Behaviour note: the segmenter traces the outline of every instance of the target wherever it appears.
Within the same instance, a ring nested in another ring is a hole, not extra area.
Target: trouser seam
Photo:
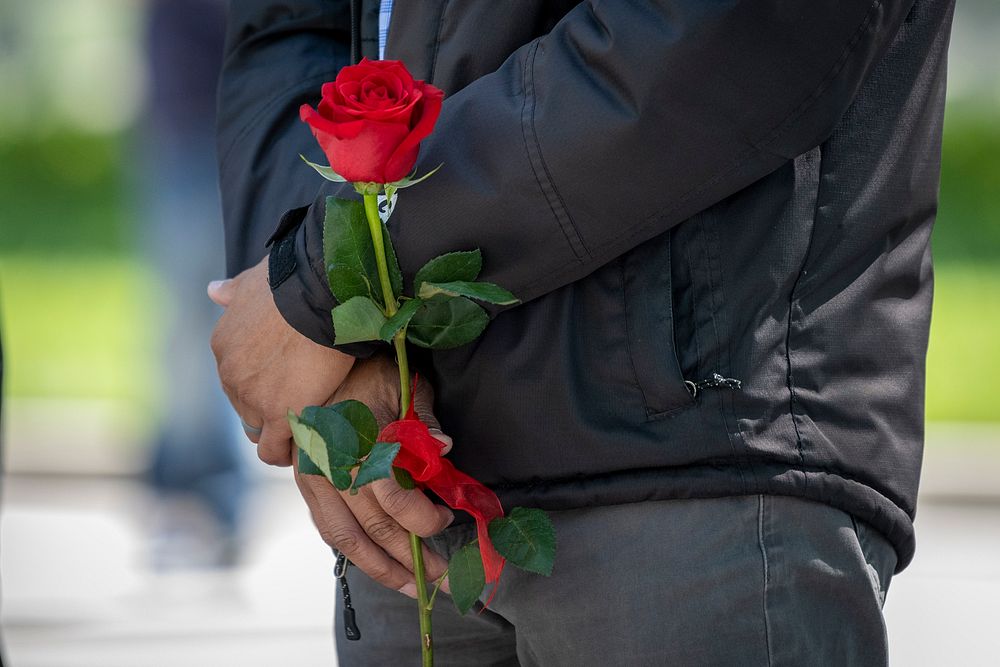
[[[764,628],[764,636],[768,667],[772,666],[772,656],[770,636],[771,635],[768,608],[769,567],[764,539],[764,523],[765,501],[764,495],[758,495],[758,518],[757,527],[758,545],[761,553],[762,561],[763,587],[762,585],[762,605]]]

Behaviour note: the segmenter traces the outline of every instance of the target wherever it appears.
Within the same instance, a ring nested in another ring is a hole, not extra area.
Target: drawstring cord
[[[361,634],[356,622],[356,614],[351,602],[351,597],[346,575],[350,562],[343,553],[335,550],[336,560],[334,568],[334,576],[339,582],[344,605],[344,630],[347,639],[353,641],[360,640]]]

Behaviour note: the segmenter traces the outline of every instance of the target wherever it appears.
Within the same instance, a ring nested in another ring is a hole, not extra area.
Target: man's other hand
[[[433,503],[421,490],[405,490],[393,479],[383,479],[362,487],[356,495],[337,491],[324,476],[300,475],[296,464],[296,481],[321,536],[327,544],[343,553],[362,571],[379,583],[413,597],[416,593],[409,537],[410,531],[426,538],[441,531],[454,520],[451,510]],[[399,415],[399,378],[395,363],[388,356],[377,356],[357,363],[331,402],[353,399],[361,401],[371,408],[382,429]],[[434,436],[444,444],[443,453],[451,448],[451,439],[442,433],[432,411],[433,393],[428,382],[420,381],[414,403],[418,415],[428,426]],[[447,568],[446,560],[424,546],[424,561],[427,578],[432,581],[441,576]]]
[[[246,426],[248,437],[256,444],[260,460],[273,465],[286,466],[291,465],[293,444],[286,414],[289,409],[299,413],[305,406],[326,404],[344,380],[354,363],[354,358],[316,343],[302,335],[287,324],[275,306],[268,283],[267,257],[259,263],[230,280],[214,281],[208,285],[209,298],[226,309],[212,335],[211,346],[217,360],[219,376],[224,390]]]

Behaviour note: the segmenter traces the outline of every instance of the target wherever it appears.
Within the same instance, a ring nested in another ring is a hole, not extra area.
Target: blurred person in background
[[[238,423],[219,386],[207,340],[220,310],[203,297],[205,283],[217,274],[223,262],[214,144],[216,78],[221,66],[225,24],[225,4],[216,0],[155,0],[150,3],[147,28],[150,92],[142,129],[142,165],[145,250],[160,279],[165,298],[157,301],[169,309],[162,353],[165,380],[163,413],[147,476],[162,500],[153,549],[154,562],[160,567],[233,565],[239,557],[243,508],[250,488]]]

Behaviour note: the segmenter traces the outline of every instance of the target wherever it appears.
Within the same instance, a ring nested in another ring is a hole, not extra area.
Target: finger
[[[396,520],[385,512],[374,495],[370,487],[365,487],[357,495],[341,494],[344,500],[350,508],[355,517],[368,536],[398,562],[412,572],[414,567],[409,534]],[[433,580],[441,575],[447,568],[447,562],[438,554],[428,551],[425,546],[424,552],[425,575]]]
[[[226,308],[230,303],[235,293],[235,286],[234,281],[230,279],[211,281],[207,287],[207,292],[210,299],[217,304]]]
[[[246,421],[241,418],[241,423],[245,435],[251,443],[258,444],[263,433],[262,429],[258,430],[246,427],[249,425],[252,426],[252,422]]]
[[[436,417],[433,413],[434,393],[430,383],[425,381],[421,381],[416,384],[416,391],[413,397],[414,407],[418,417],[431,428],[440,430],[440,425]]]
[[[240,401],[235,397],[230,395],[223,385],[223,390],[227,395],[234,410],[241,423],[245,435],[250,442],[257,444],[260,440],[263,433],[263,418],[258,415],[256,411],[252,409]]]
[[[278,422],[265,422],[257,440],[248,434],[251,440],[257,443],[257,451],[259,459],[267,464],[282,467],[286,467],[292,464],[292,456],[293,444],[289,427]]]
[[[377,582],[393,590],[399,590],[408,584],[414,584],[413,573],[391,557],[370,539],[343,500],[339,492],[323,477],[297,474],[296,481],[309,507],[315,524],[324,542],[343,553],[355,566]]]
[[[382,479],[372,483],[371,491],[382,509],[405,529],[422,537],[429,537],[440,532],[454,520],[454,516],[449,509],[431,502],[422,491],[415,489],[403,489],[394,479]]]
[[[426,580],[433,583],[439,578],[448,570],[449,564],[445,558],[432,550],[426,544],[422,544],[422,549],[425,568]],[[449,589],[445,588],[443,583],[442,587],[446,593],[450,593]]]
[[[428,428],[429,432],[434,438],[442,443],[442,450],[441,452],[442,456],[447,454],[452,449],[453,443],[453,439],[449,436],[437,428]]]

